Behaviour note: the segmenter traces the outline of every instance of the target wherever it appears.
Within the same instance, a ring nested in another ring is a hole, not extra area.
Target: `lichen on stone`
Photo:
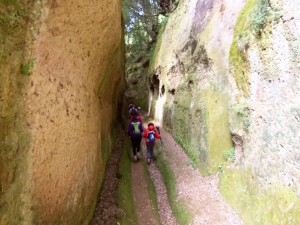
[[[230,57],[231,69],[238,87],[241,91],[244,96],[247,97],[249,96],[249,80],[248,76],[249,70],[249,66],[246,53],[247,49],[249,46],[249,29],[251,25],[251,14],[256,8],[257,0],[247,0],[246,4],[241,12],[234,29],[234,38],[231,46],[230,53]]]
[[[255,225],[266,224],[300,224],[300,199],[291,188],[287,187],[272,185],[268,188],[264,188],[257,182],[253,173],[249,170],[246,169],[242,170],[233,169],[229,170],[225,170],[221,177],[219,187],[223,195],[228,201],[239,213],[245,224],[251,224]]]

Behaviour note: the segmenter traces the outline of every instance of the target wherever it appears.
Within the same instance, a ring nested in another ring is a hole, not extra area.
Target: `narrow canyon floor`
[[[175,202],[180,202],[190,215],[190,224],[209,225],[238,225],[243,224],[238,214],[230,207],[222,196],[218,188],[218,174],[204,177],[200,174],[198,170],[192,167],[189,159],[182,148],[167,131],[161,128],[161,140],[157,140],[155,151],[156,156],[160,155],[161,158],[165,164],[175,175],[175,184],[176,196]],[[142,157],[140,161],[131,163],[131,183],[137,220],[137,223],[141,225],[168,225],[180,224],[176,219],[169,202],[167,189],[162,175],[157,165],[157,162],[147,165],[145,160],[146,152],[145,140],[142,140]],[[122,224],[117,222],[117,216],[125,212],[118,206],[115,197],[118,184],[118,166],[123,149],[125,139],[129,138],[124,130],[120,130],[117,140],[110,159],[108,163],[105,177],[94,216],[90,225],[109,224]],[[157,207],[154,207],[148,191],[149,188],[145,173],[151,178],[155,188],[157,203]],[[131,148],[127,155],[132,158]],[[145,128],[148,123],[144,123]]]

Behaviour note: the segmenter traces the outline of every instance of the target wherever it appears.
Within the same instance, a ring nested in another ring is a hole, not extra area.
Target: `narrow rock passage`
[[[239,225],[243,224],[236,212],[229,206],[223,198],[218,188],[218,175],[204,177],[195,169],[189,164],[189,159],[183,150],[169,133],[161,128],[161,134],[164,144],[164,148],[159,153],[162,154],[164,161],[175,174],[176,180],[177,201],[182,201],[188,209],[192,217],[192,225]],[[176,225],[177,223],[169,204],[167,190],[161,174],[155,164],[148,165],[147,167],[156,190],[158,207],[159,221],[157,221],[148,193],[148,187],[144,172],[146,149],[144,139],[141,144],[142,150],[142,159],[136,163],[132,163],[132,185],[134,201],[137,215],[138,224],[143,225],[156,225],[160,224],[165,225]],[[93,219],[89,225],[105,225],[114,224],[116,216],[123,213],[122,209],[118,208],[115,197],[118,184],[117,172],[124,145],[125,138],[128,138],[121,129],[108,164],[101,192]],[[158,154],[159,141],[155,148],[155,154]]]

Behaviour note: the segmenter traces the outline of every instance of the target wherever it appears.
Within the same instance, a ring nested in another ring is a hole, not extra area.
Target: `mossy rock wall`
[[[242,208],[241,212],[248,221],[246,214],[253,215],[258,219],[252,224],[299,224],[299,202],[299,158],[299,116],[300,104],[298,100],[300,95],[299,82],[299,41],[296,41],[299,36],[300,26],[299,6],[294,3],[277,0],[265,1],[258,1],[249,0],[242,11],[235,28],[235,35],[230,54],[230,58],[234,80],[231,87],[234,91],[230,104],[230,128],[233,135],[238,138],[239,162],[243,169],[239,172],[235,171],[234,176],[228,175],[232,179],[227,185],[238,185],[249,194],[252,189],[245,181],[240,182],[238,177],[233,184],[234,177],[246,176],[244,171],[250,170],[253,182],[260,191],[252,193],[247,198],[254,201],[250,209]],[[238,202],[233,200],[233,206],[240,208]],[[237,192],[237,198],[243,198],[244,194]],[[261,208],[266,207],[265,213]],[[232,201],[231,197],[227,198]]]
[[[247,224],[252,224],[250,218],[257,218],[253,224],[298,224],[300,212],[297,202],[299,198],[299,143],[300,131],[299,126],[300,116],[299,61],[300,5],[292,1],[272,0],[268,1],[260,0],[231,1],[189,1],[181,0],[177,8],[170,16],[151,62],[150,79],[156,77],[159,81],[153,112],[157,120],[169,129],[186,150],[195,165],[198,165],[203,174],[209,174],[220,170],[224,175],[220,188],[232,206],[238,210]],[[234,146],[235,151],[235,161],[229,166],[238,169],[233,173],[226,170],[228,164],[222,155]],[[243,203],[239,204],[238,200],[244,198]],[[265,213],[263,208],[270,204]],[[271,204],[271,199],[275,199],[275,203]],[[286,207],[282,214],[279,212]]]
[[[298,83],[299,83],[299,43],[296,39],[300,30],[299,24],[300,18],[296,12],[299,6],[295,7],[294,3],[286,3],[282,1],[270,1],[270,5],[262,1],[251,1],[247,2],[246,6],[238,21],[237,25],[240,25],[240,21],[248,21],[245,26],[240,27],[236,27],[234,41],[231,49],[237,48],[246,37],[248,41],[247,48],[238,50],[244,55],[243,57],[248,66],[242,71],[237,67],[235,54],[231,55],[232,69],[235,72],[242,73],[247,77],[248,93],[246,96],[242,85],[238,84],[240,80],[235,77],[237,87],[231,86],[236,94],[231,98],[230,111],[230,117],[231,131],[243,140],[243,146],[242,153],[244,156],[244,163],[254,169],[260,183],[265,185],[269,183],[278,183],[285,186],[290,186],[299,192],[299,175],[299,167],[295,166],[299,163],[299,153],[297,149],[300,147],[298,139],[299,135],[299,118],[300,102],[298,101],[300,91]],[[258,17],[263,17],[264,25],[262,30],[258,34],[253,23]],[[268,14],[261,14],[262,9],[268,7]],[[286,18],[294,18],[287,22]],[[239,35],[243,33],[242,37]]]
[[[300,218],[299,214],[300,208],[299,198],[291,187],[273,184],[267,191],[257,181],[255,177],[256,175],[248,169],[242,170],[232,169],[223,174],[220,181],[220,188],[223,195],[237,210],[245,224],[249,224],[258,225],[262,224],[266,225],[281,224],[300,224]]]
[[[27,161],[29,152],[31,136],[28,131],[25,119],[24,101],[25,89],[29,81],[27,74],[21,72],[28,59],[25,50],[27,46],[25,36],[27,35],[29,11],[33,5],[30,1],[0,1],[0,102],[0,196],[0,224],[21,224],[21,222],[29,224],[31,220],[32,216],[30,208],[30,194],[28,188],[28,184],[29,174]]]
[[[117,0],[93,2],[71,1],[9,1],[1,0],[0,5],[0,75],[0,99],[1,103],[0,120],[0,182],[1,186],[0,199],[0,225],[61,224],[88,224],[91,219],[101,185],[107,160],[114,142],[118,114],[125,83],[124,76],[124,54],[123,31],[121,20],[121,2]]]
[[[153,102],[154,106],[155,118],[165,126],[169,128],[175,137],[184,147],[190,156],[193,163],[200,168],[203,174],[215,173],[224,162],[223,153],[233,147],[229,126],[229,119],[228,108],[230,93],[228,87],[229,55],[230,47],[233,37],[233,30],[229,27],[233,27],[244,2],[239,0],[233,9],[229,7],[229,1],[224,3],[195,0],[191,1],[182,0],[175,11],[171,14],[157,45],[150,63],[150,82],[155,76],[159,81],[156,90],[157,95]],[[223,35],[224,39],[219,39],[217,35]]]

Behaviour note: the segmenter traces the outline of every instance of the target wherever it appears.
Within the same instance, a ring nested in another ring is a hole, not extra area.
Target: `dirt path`
[[[160,224],[155,219],[152,208],[149,198],[148,193],[145,189],[147,186],[145,179],[143,164],[141,163],[145,163],[146,153],[146,147],[143,139],[141,146],[143,155],[142,161],[133,164],[133,183],[135,183],[133,186],[135,201],[138,203],[137,208],[138,220],[140,225],[148,224],[151,225]],[[155,164],[151,164],[147,166],[150,175],[152,180],[154,184],[157,197],[157,204],[159,216],[160,223],[163,225],[177,225],[176,220],[172,212],[171,208],[169,204],[167,193],[167,189],[165,185],[162,177],[160,173]]]
[[[182,201],[188,209],[192,217],[192,225],[238,225],[243,224],[239,217],[223,198],[218,189],[218,175],[204,177],[189,164],[189,159],[180,147],[169,133],[161,129],[161,134],[163,138],[164,149],[159,153],[163,155],[163,159],[175,174],[176,178],[177,201]],[[177,223],[170,206],[167,195],[167,190],[162,177],[158,169],[155,164],[147,166],[152,180],[154,184],[157,196],[159,218],[160,222],[156,217],[151,202],[149,198],[147,182],[144,171],[146,148],[143,139],[142,146],[142,159],[136,163],[132,163],[132,185],[134,196],[134,201],[139,225],[176,225]],[[124,131],[120,131],[120,133],[113,150],[111,158],[108,165],[100,197],[99,198],[94,217],[89,225],[105,225],[114,224],[117,215],[122,214],[122,210],[117,207],[115,197],[115,193],[117,189],[118,179],[116,176],[124,143],[126,137]]]
[[[167,189],[164,183],[164,181],[157,167],[153,164],[151,164],[148,168],[152,179],[154,183],[156,191],[158,202],[158,210],[160,218],[161,224],[164,225],[177,225],[176,219],[173,213],[169,204],[167,193]]]
[[[132,163],[132,185],[134,201],[137,216],[138,224],[143,225],[176,225],[176,221],[174,216],[172,213],[167,197],[167,191],[162,178],[158,170],[154,164],[148,166],[151,178],[154,182],[157,195],[159,215],[159,222],[155,215],[151,202],[149,198],[147,182],[144,173],[144,169],[146,150],[144,141],[142,144],[142,157],[140,161],[136,163]],[[103,184],[100,195],[99,195],[95,212],[90,225],[109,225],[115,224],[117,215],[124,214],[124,212],[118,206],[115,198],[119,180],[117,174],[119,164],[123,149],[125,138],[128,138],[123,130],[120,130],[119,135],[117,139],[109,161],[108,162]]]
[[[238,215],[234,211],[226,202],[222,196],[218,188],[218,175],[208,176],[210,177],[204,177],[189,164],[189,159],[183,151],[181,147],[177,144],[172,136],[167,132],[161,129],[164,144],[163,157],[176,176],[176,181],[177,199],[178,201],[182,200],[188,208],[192,215],[193,220],[192,224],[202,225],[238,225],[243,224]]]
[[[134,200],[136,208],[137,213],[138,221],[140,225],[154,225],[158,224],[167,225],[177,225],[176,220],[172,212],[171,208],[169,204],[167,193],[167,189],[165,185],[162,177],[160,173],[155,164],[147,165],[147,168],[150,174],[151,180],[153,181],[157,198],[157,205],[159,217],[160,222],[156,220],[150,200],[148,194],[147,188],[147,183],[145,177],[144,170],[144,166],[146,163],[146,149],[145,140],[143,139],[141,143],[141,148],[142,156],[140,161],[132,164],[132,184],[134,195]],[[147,126],[147,122],[145,121],[143,125],[145,129]],[[144,116],[143,119],[144,122]]]
[[[142,161],[138,161],[140,162],[134,163],[132,165],[132,188],[134,192],[134,202],[137,216],[138,224],[145,225],[159,225],[159,222],[157,221],[153,211],[152,205],[148,195],[148,188],[144,173],[144,166]]]

